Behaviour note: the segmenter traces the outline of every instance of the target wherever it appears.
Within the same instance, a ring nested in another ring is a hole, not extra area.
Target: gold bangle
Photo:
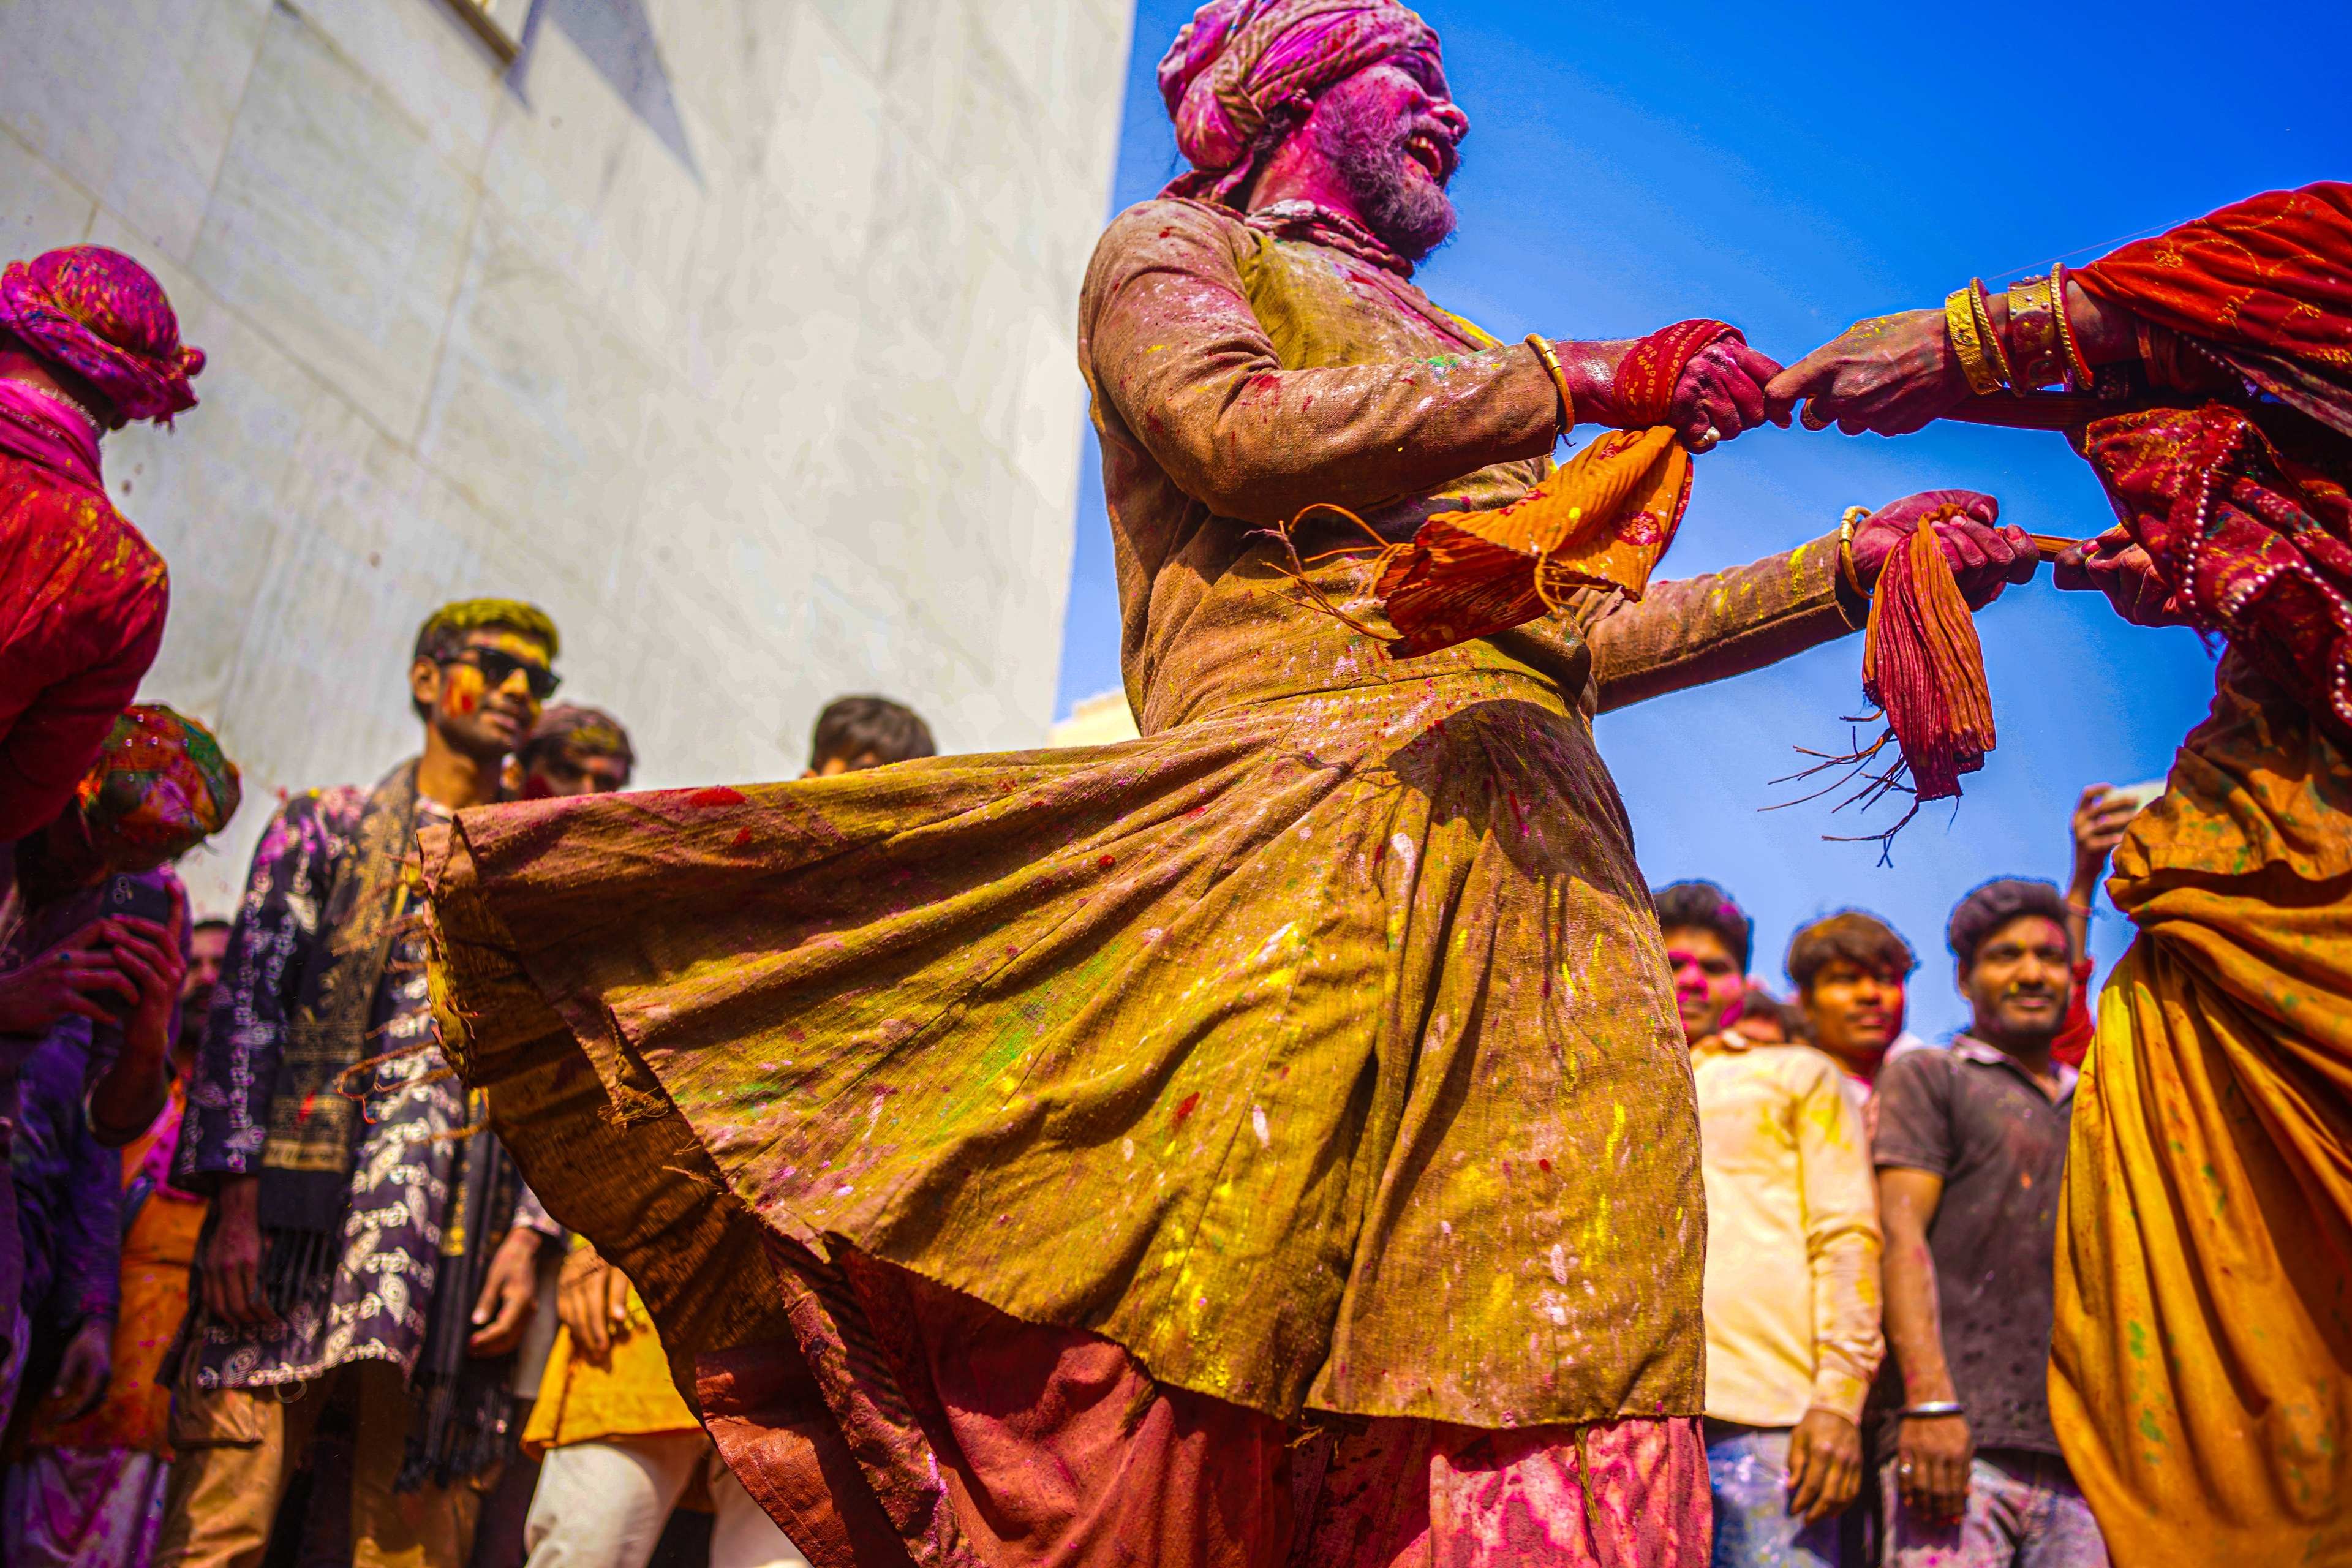
[[[2053,264],[2051,278],[2053,307],[2059,343],[2063,354],[2063,363],[2074,390],[2086,394],[2094,388],[2095,374],[2083,353],[2073,328],[2066,300],[2067,270],[2063,264]]]
[[[2010,342],[2013,370],[2012,389],[2021,394],[2035,391],[2064,378],[2063,363],[2059,356],[2055,325],[2050,301],[2050,279],[2042,278],[2023,279],[2011,285],[2008,290]]]
[[[1574,402],[1566,375],[1549,342],[1541,333],[1530,332],[1525,341],[1535,353],[1550,377],[1558,394],[1560,417],[1559,435],[1564,436],[1572,430],[1576,422]]]
[[[1989,292],[1981,279],[1972,279],[1970,284],[1971,308],[1981,340],[1985,344],[2002,385],[2008,388],[2013,382],[2011,366],[2000,333],[1996,331],[1990,316]]]
[[[1840,572],[1848,584],[1857,595],[1865,600],[1872,598],[1870,592],[1861,584],[1853,555],[1853,538],[1857,526],[1871,516],[1873,509],[1858,505],[1849,507],[1843,511],[1839,536]]]
[[[1982,340],[1978,333],[1971,289],[1965,287],[1950,292],[1945,302],[1945,316],[1948,338],[1972,393],[1979,396],[1998,392],[2001,383],[1986,353]]]

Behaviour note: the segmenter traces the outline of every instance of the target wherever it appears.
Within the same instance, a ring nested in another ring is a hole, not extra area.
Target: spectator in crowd
[[[635,755],[627,731],[610,713],[584,705],[557,704],[548,708],[506,766],[506,791],[512,799],[528,800],[610,792],[627,788],[634,768]]]
[[[1907,979],[1918,963],[1911,946],[1885,922],[1865,912],[1849,909],[1800,929],[1792,940],[1786,963],[1814,1046],[1832,1058],[1843,1072],[1847,1097],[1857,1105],[1867,1103],[1883,1067],[1892,1057],[1902,1055]]]
[[[2065,902],[2051,883],[2002,879],[1984,884],[1959,901],[1947,929],[1959,989],[1971,1005],[1972,1026],[1948,1051],[1917,1051],[1889,1066],[1879,1080],[1875,1152],[1885,1238],[1886,1328],[1899,1373],[1901,1401],[1880,1444],[1888,1563],[1895,1568],[2084,1568],[2106,1562],[2100,1533],[2062,1458],[2047,1403],[2055,1234],[2076,1074],[2050,1055],[2072,988]]]
[[[163,560],[110,501],[100,473],[100,437],[132,420],[170,419],[196,404],[188,381],[205,363],[203,353],[182,345],[171,304],[152,275],[130,258],[97,246],[75,246],[8,265],[0,276],[0,841],[20,838],[50,822],[66,805],[156,655],[167,611],[167,574]]]
[[[644,1568],[679,1499],[699,1492],[717,1515],[711,1541],[711,1568],[806,1568],[803,1557],[717,1457],[698,1421],[675,1390],[667,1358],[643,1302],[627,1279],[580,1238],[566,1261],[558,1295],[562,1325],[524,1436],[526,1450],[544,1461],[527,1532],[530,1568]],[[806,775],[824,776],[935,754],[930,731],[910,709],[879,697],[851,697],[830,703],[816,722]]]
[[[499,797],[503,763],[530,732],[556,682],[557,629],[536,606],[488,598],[444,605],[420,627],[407,678],[425,746],[368,791],[344,786],[295,795],[269,823],[255,855],[194,1081],[172,1180],[215,1204],[198,1264],[199,1294],[176,1375],[170,1444],[176,1452],[159,1563],[251,1564],[262,1549],[291,1471],[328,1404],[352,1381],[358,1411],[350,1491],[353,1562],[361,1568],[464,1568],[481,1498],[511,1434],[511,1355],[536,1300],[536,1259],[544,1237],[559,1234],[487,1131],[459,1136],[480,1122],[479,1100],[454,1081],[434,1039],[421,924],[412,919],[417,828]]]
[[[27,1121],[18,1072],[37,1051],[57,1047],[76,1066],[71,1083],[56,1091],[77,1104],[98,1144],[117,1147],[144,1134],[165,1102],[176,1008],[185,973],[185,898],[167,864],[226,823],[239,802],[237,774],[205,728],[159,705],[142,705],[119,715],[100,752],[62,809],[39,830],[0,848],[0,1126]],[[13,1181],[0,1189],[0,1331],[7,1336],[0,1387],[0,1426],[9,1419],[27,1349],[19,1303],[40,1307],[40,1283],[28,1300]],[[42,1159],[71,1159],[72,1135],[59,1132]],[[61,1202],[99,1201],[79,1192]]]
[[[24,1435],[7,1477],[0,1525],[0,1558],[15,1568],[147,1568],[161,1528],[169,1469],[168,1394],[157,1375],[185,1313],[190,1269],[205,1210],[203,1202],[169,1185],[168,1175],[185,1106],[184,1085],[194,1061],[230,928],[226,921],[205,920],[194,926],[189,964],[181,991],[182,1025],[171,1058],[173,1073],[169,1102],[148,1131],[104,1166],[107,1264],[120,1258],[116,1299],[121,1306],[106,1354],[112,1372],[100,1400],[77,1397],[75,1378],[64,1374]]]
[[[1753,924],[1719,887],[1683,881],[1654,894],[1693,1053],[1709,1227],[1705,1279],[1706,1452],[1714,1504],[1713,1568],[1835,1568],[1841,1560],[1837,1526],[1829,1521],[1854,1500],[1863,1483],[1862,1407],[1884,1351],[1879,1321],[1879,1234],[1870,1159],[1860,1116],[1844,1094],[1837,1063],[1807,1045],[1760,1044],[1724,1021],[1745,1022],[1745,973],[1751,956]]]
[[[803,777],[829,776],[937,754],[936,743],[928,724],[907,706],[879,696],[856,695],[835,699],[821,713],[814,728],[811,763]]]
[[[178,1029],[172,1055],[175,1098],[184,1098],[184,1084],[197,1058],[231,933],[231,921],[213,916],[196,921],[191,929],[188,970],[182,987]]]
[[[1727,1025],[1753,1043],[1766,1045],[1790,1044],[1810,1044],[1809,1025],[1801,1009],[1790,1003],[1780,1001],[1763,986],[1750,983],[1738,1016]]]

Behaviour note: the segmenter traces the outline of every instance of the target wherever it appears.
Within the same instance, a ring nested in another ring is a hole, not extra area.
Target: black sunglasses
[[[562,678],[546,665],[522,660],[500,650],[477,647],[466,649],[441,662],[470,665],[481,672],[489,689],[502,690],[518,671],[525,674],[532,698],[543,703],[559,689]]]

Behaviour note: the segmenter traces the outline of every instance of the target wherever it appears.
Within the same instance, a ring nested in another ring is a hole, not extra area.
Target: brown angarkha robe
[[[709,1416],[840,1468],[851,1450],[903,1538],[936,1537],[943,1512],[887,1479],[888,1444],[853,1428],[911,1432],[921,1416],[859,1404],[858,1367],[889,1360],[891,1331],[844,1306],[865,1259],[898,1266],[1027,1321],[1086,1329],[1118,1342],[1159,1382],[1291,1421],[1309,1410],[1500,1428],[1699,1412],[1704,1217],[1691,1075],[1661,942],[1622,805],[1591,740],[1594,711],[1759,666],[1852,629],[1862,606],[1840,606],[1832,540],[1718,575],[1656,583],[1640,605],[1590,595],[1575,614],[1402,664],[1299,599],[1265,529],[1315,500],[1344,504],[1399,537],[1433,510],[1502,504],[1544,475],[1557,425],[1554,387],[1527,346],[1503,346],[1432,305],[1362,232],[1295,206],[1257,215],[1166,200],[1122,215],[1099,245],[1081,300],[1081,366],[1093,390],[1120,574],[1128,691],[1145,737],[1102,749],[933,759],[807,783],[573,799],[468,812],[428,847],[446,1027],[537,1193],[634,1279]],[[1333,598],[1370,617],[1360,557],[1312,568]]]

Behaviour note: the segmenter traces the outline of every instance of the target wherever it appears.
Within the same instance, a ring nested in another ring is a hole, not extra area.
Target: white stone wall
[[[141,427],[105,443],[110,488],[171,563],[173,604],[163,652],[142,692],[212,722],[245,772],[248,804],[217,849],[184,866],[202,909],[226,909],[277,791],[373,779],[419,744],[404,691],[407,647],[424,614],[453,596],[518,595],[545,605],[563,631],[564,696],[611,707],[634,731],[646,784],[796,774],[816,708],[842,691],[877,689],[914,703],[951,751],[1038,744],[1052,716],[1085,395],[1075,367],[1075,294],[1108,197],[1130,16],[1122,0],[539,0],[510,74],[440,0],[0,0],[0,258],[86,239],[136,255],[160,276],[208,367],[176,432]]]

